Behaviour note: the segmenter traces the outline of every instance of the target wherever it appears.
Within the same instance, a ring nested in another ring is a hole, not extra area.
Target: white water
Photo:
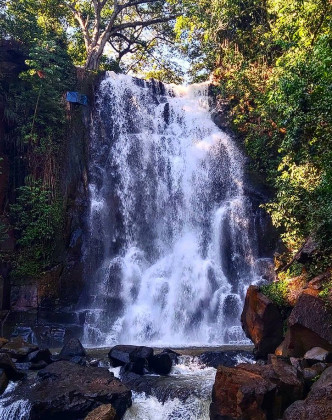
[[[156,397],[147,396],[143,393],[133,393],[133,406],[128,409],[124,417],[124,420],[177,420],[209,420],[209,411],[210,401],[207,399],[203,401],[197,397],[190,397],[185,404],[178,399],[171,399],[164,403],[159,402]]]
[[[100,84],[93,124],[90,155],[90,192],[89,229],[85,252],[86,272],[90,286],[84,306],[88,307],[85,325],[85,343],[94,345],[120,343],[167,345],[202,345],[245,342],[239,321],[243,299],[248,285],[256,280],[255,265],[255,235],[250,229],[250,206],[243,189],[243,157],[232,140],[213,123],[209,113],[207,83],[185,87],[164,86],[155,82],[144,82],[127,76],[110,73]]]
[[[31,406],[28,400],[20,399],[13,399],[13,392],[16,388],[17,384],[13,382],[10,382],[5,391],[1,396],[0,401],[0,420],[29,420],[30,416],[30,412]]]
[[[210,418],[209,414],[212,392],[212,388],[215,379],[216,369],[208,367],[201,363],[197,357],[187,356],[180,356],[177,364],[173,366],[170,376],[172,377],[174,386],[179,386],[178,381],[185,386],[190,386],[191,391],[189,397],[184,400],[176,398],[169,398],[164,402],[159,401],[156,396],[133,392],[133,405],[126,412],[123,420],[207,420]],[[238,356],[238,363],[247,362],[252,363],[252,359],[249,359]],[[168,382],[164,387],[173,387]],[[112,369],[116,376],[118,372]],[[184,378],[185,382],[181,382]]]

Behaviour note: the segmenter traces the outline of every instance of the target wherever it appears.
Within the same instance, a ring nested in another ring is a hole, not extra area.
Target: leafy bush
[[[19,251],[14,274],[18,277],[35,276],[39,274],[43,269],[49,265],[52,260],[53,254],[55,248],[56,238],[61,231],[63,215],[62,204],[60,200],[54,200],[49,190],[44,188],[41,181],[30,180],[29,185],[18,188],[18,197],[16,203],[11,206],[11,214],[15,224],[15,229],[18,235],[18,241]]]
[[[287,293],[288,289],[287,285],[287,281],[283,280],[279,280],[281,281],[270,283],[272,284],[263,285],[260,287],[260,291],[272,301],[281,307],[289,306],[286,299],[287,297]]]
[[[320,291],[319,296],[325,301],[327,306],[332,309],[332,281],[331,279],[325,283],[322,290]]]

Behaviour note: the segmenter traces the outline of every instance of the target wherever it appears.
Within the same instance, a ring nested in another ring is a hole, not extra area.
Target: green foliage
[[[331,309],[332,309],[332,278],[324,283],[323,288],[320,292],[319,295],[325,302],[327,306]]]
[[[61,22],[65,15],[65,10],[62,0],[2,0],[0,4],[0,9],[2,12],[2,29],[8,37],[8,33],[12,38],[22,42],[28,48],[34,46],[36,40],[46,39],[50,32],[60,37],[64,32]]]
[[[61,200],[54,200],[50,190],[44,188],[41,181],[30,180],[29,185],[18,188],[18,196],[15,204],[11,205],[11,213],[18,236],[19,251],[14,275],[18,277],[35,276],[39,274],[42,270],[50,264],[55,246],[55,240],[61,229],[63,217],[63,212]]]
[[[266,181],[275,191],[275,198],[265,206],[289,251],[289,256],[293,255],[310,235],[319,243],[319,252],[307,269],[311,274],[326,269],[332,255],[332,177],[331,173],[332,149],[332,75],[331,70],[332,58],[331,3],[327,0],[291,0],[286,2],[279,0],[255,1],[213,0],[209,2],[202,0],[197,3],[192,2],[188,14],[183,17],[178,26],[178,40],[186,39],[188,51],[194,51],[192,59],[196,80],[202,78],[199,66],[214,70],[214,77],[218,82],[219,97],[229,102],[233,128],[242,138],[252,161],[252,169],[265,177]]]
[[[2,220],[0,220],[0,243],[4,242],[8,237],[8,229],[6,225],[4,224]]]
[[[278,274],[278,278],[283,281],[289,279],[300,276],[302,274],[303,270],[303,265],[295,261],[291,265],[286,271],[281,272]]]
[[[289,306],[286,299],[287,298],[288,288],[287,281],[285,280],[279,280],[278,282],[274,282],[270,284],[260,286],[260,291],[272,301],[281,307]]]
[[[8,105],[12,112],[20,130],[17,134],[22,144],[30,144],[40,148],[40,153],[44,154],[47,149],[57,144],[65,124],[65,117],[63,97],[63,93],[72,85],[73,79],[73,70],[65,49],[60,40],[56,39],[40,41],[36,40],[34,46],[30,49],[29,58],[26,62],[28,70],[20,74],[22,84],[11,86],[10,96],[8,96]]]
[[[17,76],[0,75],[0,95],[5,106],[6,134],[6,148],[10,150],[11,166],[11,187],[16,193],[16,200],[10,207],[10,216],[17,240],[17,249],[11,257],[14,268],[13,275],[22,279],[38,275],[47,267],[54,262],[54,251],[63,230],[63,204],[59,194],[60,172],[67,124],[64,97],[64,93],[73,87],[75,82],[75,70],[68,52],[67,36],[60,22],[63,16],[60,1],[54,0],[49,1],[20,0],[16,2],[6,1],[3,26],[6,38],[16,40],[15,49],[22,42],[22,55],[27,57],[25,69]]]

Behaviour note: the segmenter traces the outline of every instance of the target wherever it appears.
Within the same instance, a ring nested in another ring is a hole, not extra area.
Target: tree
[[[144,30],[158,25],[162,25],[176,18],[179,14],[180,2],[174,2],[151,0],[69,0],[63,2],[78,25],[79,29],[83,36],[86,53],[86,57],[85,68],[89,70],[97,70],[107,43],[110,43],[118,53],[121,59],[125,53],[136,52],[138,48],[148,45],[144,39]]]

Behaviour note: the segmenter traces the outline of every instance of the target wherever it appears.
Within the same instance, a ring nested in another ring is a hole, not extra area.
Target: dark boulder
[[[80,341],[76,338],[72,338],[64,345],[59,355],[59,359],[64,360],[69,360],[75,357],[84,357],[86,356],[86,352]]]
[[[332,419],[332,366],[325,370],[317,381],[313,385],[306,399],[294,402],[284,413],[283,420],[325,420]]]
[[[128,363],[132,362],[136,362],[140,359],[148,361],[153,355],[153,349],[149,347],[140,346],[124,345],[117,345],[109,351],[108,355],[110,362],[113,367],[123,366]]]
[[[301,378],[299,377],[297,369],[292,366],[286,359],[281,358],[274,355],[271,355],[269,359],[272,368],[276,376],[274,378],[274,375],[269,377],[272,382],[276,383],[278,391],[278,403],[280,403],[280,411],[282,412],[294,401],[298,399],[302,398],[304,390],[303,382]],[[263,376],[265,373],[263,370]]]
[[[299,379],[297,369],[276,356],[269,357],[269,363],[264,365],[254,364],[241,364],[235,367],[218,366],[215,383],[213,389],[212,403],[210,409],[210,415],[212,420],[218,420],[222,419],[233,420],[243,420],[260,419],[258,420],[278,419],[287,407],[295,401],[303,397],[304,388],[302,380]]]
[[[219,365],[227,366],[228,367],[232,367],[238,364],[242,360],[240,359],[254,360],[254,356],[251,352],[242,350],[229,350],[227,351],[210,351],[202,353],[199,357],[200,361],[209,367],[213,367],[217,369]]]
[[[163,376],[147,374],[142,376],[131,372],[125,372],[121,377],[121,381],[128,386],[131,390],[135,392],[153,396],[163,403],[170,400],[177,399],[183,402],[196,397],[200,400],[202,397],[202,384],[192,379],[192,375],[181,375],[176,377],[172,375]]]
[[[314,347],[305,353],[304,358],[305,359],[307,360],[311,363],[324,362],[331,363],[332,361],[332,352],[330,352],[320,347]]]
[[[84,418],[90,412],[102,404],[112,404],[119,418],[123,416],[126,410],[131,404],[131,391],[117,379],[105,368],[85,367],[66,361],[58,361],[48,366],[44,369],[38,372],[37,381],[33,378],[20,384],[15,391],[17,395],[24,396],[31,404],[30,420],[44,419],[53,420],[76,420]]]
[[[332,351],[332,330],[330,327],[332,319],[332,313],[327,307],[322,299],[310,293],[310,288],[300,295],[288,319],[288,329],[284,340],[276,350],[276,354],[284,356],[303,357],[305,353],[315,347],[320,347],[328,351]]]
[[[241,317],[242,326],[248,338],[252,340],[255,346],[254,354],[260,358],[265,358],[269,353],[273,353],[277,347],[282,342],[283,336],[283,318],[277,305],[273,303],[270,299],[260,292],[258,287],[254,286],[250,286],[247,292],[243,311]]]
[[[28,369],[33,370],[39,370],[43,369],[47,367],[48,363],[43,360],[40,360],[40,361],[32,363],[31,364],[30,368]]]
[[[302,371],[303,378],[308,391],[309,391],[313,383],[313,381],[317,379],[317,377],[321,375],[323,371],[327,368],[327,364],[323,363],[317,363],[309,367],[305,367]]]
[[[251,419],[260,420],[266,420],[271,413],[276,393],[276,385],[269,380],[264,379],[259,373],[249,372],[243,369],[219,366],[217,372],[212,394],[212,402],[210,406],[210,420],[217,420],[225,419],[230,420],[247,420]]]
[[[5,391],[9,382],[8,378],[4,370],[5,369],[0,369],[0,396]]]
[[[305,264],[312,259],[315,254],[319,248],[319,247],[316,241],[311,237],[309,237],[306,241],[302,247],[297,253],[293,259],[302,264]]]
[[[49,349],[41,349],[30,353],[27,355],[26,360],[27,362],[36,363],[42,361],[46,362],[48,364],[52,362],[51,357],[53,356],[52,355]]]
[[[120,374],[122,375],[128,372],[131,372],[138,375],[142,375],[147,372],[148,367],[148,363],[146,359],[138,359],[138,360],[131,362],[127,363],[121,367]]]
[[[14,381],[19,380],[24,378],[25,376],[24,372],[18,370],[8,354],[0,354],[0,369],[3,369],[7,376],[9,380],[13,380]]]
[[[170,355],[170,354],[162,352],[162,353],[155,355],[149,359],[149,369],[156,373],[156,374],[163,375],[168,375],[170,372],[172,368],[172,359]]]
[[[10,355],[10,357],[14,358],[20,361],[25,359],[28,354],[37,350],[38,350],[38,346],[35,345],[27,342],[23,340],[24,339],[19,336],[14,338],[0,348],[0,353],[6,353]]]
[[[166,348],[162,350],[162,353],[167,353],[171,357],[173,364],[177,364],[178,363],[178,359],[181,355],[173,350],[168,348]]]

